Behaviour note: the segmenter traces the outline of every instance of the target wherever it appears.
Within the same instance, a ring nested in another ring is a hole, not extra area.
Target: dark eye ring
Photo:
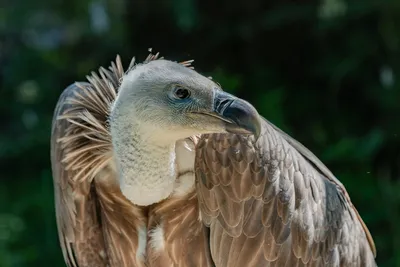
[[[190,95],[190,91],[186,89],[181,87],[177,87],[174,91],[174,95],[179,99],[185,99],[189,97]]]

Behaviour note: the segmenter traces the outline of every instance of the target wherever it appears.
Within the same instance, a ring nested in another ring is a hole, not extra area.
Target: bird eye
[[[185,89],[186,88],[177,87],[174,92],[174,94],[177,98],[181,99],[185,99],[189,97],[190,95],[190,94],[189,90]]]

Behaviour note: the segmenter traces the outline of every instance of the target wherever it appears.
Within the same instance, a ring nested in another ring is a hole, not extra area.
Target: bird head
[[[110,117],[111,125],[122,120],[133,120],[142,136],[154,142],[168,143],[197,134],[214,133],[254,134],[257,138],[260,133],[260,117],[254,107],[246,101],[225,92],[212,80],[181,64],[166,60],[158,59],[147,63],[137,65],[123,77],[117,98],[112,107]]]

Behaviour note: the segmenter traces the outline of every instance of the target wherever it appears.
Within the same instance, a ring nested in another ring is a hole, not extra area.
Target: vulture
[[[100,68],[98,73],[92,72],[85,82],[75,82],[64,90],[59,99],[53,116],[51,143],[51,157],[54,186],[56,218],[60,243],[66,265],[70,267],[181,267],[203,266],[210,267],[322,266],[375,266],[376,249],[370,233],[353,204],[344,186],[312,152],[261,116],[251,104],[222,90],[218,83],[194,70],[190,61],[181,62],[169,61],[151,52],[143,63],[136,63],[134,58],[125,72],[119,55],[108,69]]]

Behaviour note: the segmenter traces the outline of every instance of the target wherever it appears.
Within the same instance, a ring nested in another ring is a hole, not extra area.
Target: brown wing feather
[[[54,114],[52,131],[51,148],[51,155],[55,193],[57,222],[60,242],[65,260],[68,266],[88,267],[93,266],[142,266],[140,255],[136,256],[136,250],[138,246],[138,227],[145,227],[145,220],[140,208],[133,205],[124,197],[120,191],[112,163],[111,140],[106,122],[110,105],[115,98],[120,79],[124,74],[120,59],[117,57],[116,63],[112,63],[110,71],[100,68],[100,75],[93,73],[88,79],[89,83],[76,83],[67,88],[60,97]]]
[[[256,142],[253,137],[245,137],[236,135],[216,134],[202,136],[197,146],[196,155],[196,170],[197,190],[203,221],[211,230],[209,242],[212,256],[216,266],[375,266],[375,248],[371,237],[353,205],[344,187],[310,151],[268,122],[264,120],[262,134]]]
[[[164,244],[162,250],[157,250],[154,246],[151,240],[147,252],[149,266],[159,267],[168,266],[180,267],[199,266],[206,267],[211,265],[211,260],[205,248],[205,238],[203,230],[203,224],[199,218],[198,201],[194,190],[183,197],[173,197],[149,208],[149,219],[148,226],[151,233],[160,226],[163,230]]]
[[[96,206],[97,198],[89,180],[85,180],[76,183],[72,178],[76,177],[77,171],[71,166],[69,169],[64,162],[70,149],[67,145],[62,145],[62,138],[79,134],[70,131],[70,127],[71,123],[66,119],[59,119],[59,116],[64,114],[74,106],[66,104],[67,99],[74,97],[74,92],[77,86],[69,86],[63,93],[56,108],[53,123],[51,146],[51,154],[55,195],[56,212],[59,238],[65,260],[68,266],[92,266],[89,264],[94,264],[97,266],[107,266],[107,259],[105,252],[104,238],[98,218],[98,214]],[[81,160],[86,160],[83,156]]]

